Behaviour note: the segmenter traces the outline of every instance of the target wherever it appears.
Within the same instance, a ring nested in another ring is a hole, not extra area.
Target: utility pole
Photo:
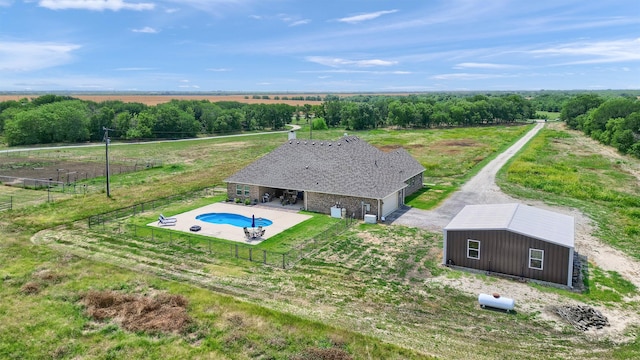
[[[106,189],[107,197],[110,197],[110,183],[109,166],[109,162],[108,147],[110,140],[108,135],[108,131],[115,131],[112,129],[110,129],[103,126],[103,129],[105,132],[103,140],[105,141],[105,146],[106,168]]]

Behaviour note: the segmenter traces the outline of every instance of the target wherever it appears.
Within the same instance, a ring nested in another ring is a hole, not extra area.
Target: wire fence
[[[150,244],[169,247],[191,253],[196,253],[218,258],[238,259],[252,262],[256,262],[275,267],[286,268],[289,263],[287,259],[288,254],[284,253],[259,249],[243,243],[232,243],[205,236],[165,229],[120,222],[102,223],[99,227],[93,227],[94,230],[99,230],[104,233],[117,234],[119,242],[127,242],[127,239],[134,239],[140,241],[144,241]]]
[[[303,259],[308,258],[322,248],[334,241],[337,236],[350,228],[357,220],[353,217],[346,217],[346,218],[323,231],[301,242],[296,246],[287,252],[286,258],[287,262],[286,267],[290,268]]]
[[[5,164],[0,169],[6,175],[0,175],[0,184],[29,191],[13,194],[12,208],[24,207],[40,203],[50,202],[69,197],[66,195],[83,195],[104,191],[104,184],[95,183],[91,179],[105,176],[106,170],[103,164],[85,162],[83,163],[73,163],[70,170],[65,165],[66,170],[53,166],[30,168],[23,163],[18,165]],[[109,175],[119,175],[143,170],[151,168],[163,166],[163,160],[150,160],[120,159],[119,162],[110,166]],[[2,153],[2,155],[25,159],[25,152]],[[7,176],[12,173],[19,176]]]
[[[223,192],[210,188],[192,193],[181,194],[146,202],[89,217],[86,222],[91,230],[118,236],[119,241],[126,241],[127,238],[145,241],[152,244],[162,245],[180,248],[187,251],[200,253],[215,257],[250,261],[284,269],[292,268],[301,260],[309,257],[318,250],[330,243],[341,233],[345,231],[355,223],[356,219],[348,217],[307,239],[301,240],[297,246],[287,252],[282,252],[260,249],[254,246],[242,243],[232,243],[228,241],[195,234],[154,227],[125,223],[124,219],[134,217],[146,212],[155,210],[177,202]]]
[[[103,226],[107,223],[120,220],[129,217],[134,217],[142,213],[155,210],[176,202],[206,197],[214,196],[219,194],[226,193],[226,189],[210,188],[206,188],[197,191],[173,195],[136,204],[130,206],[91,216],[87,218],[89,228]]]

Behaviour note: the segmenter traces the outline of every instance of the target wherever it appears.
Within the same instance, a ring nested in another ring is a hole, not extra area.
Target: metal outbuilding
[[[571,287],[573,275],[574,243],[575,230],[574,217],[526,205],[511,204],[466,205],[444,229],[443,263],[462,267],[487,271],[560,284]]]

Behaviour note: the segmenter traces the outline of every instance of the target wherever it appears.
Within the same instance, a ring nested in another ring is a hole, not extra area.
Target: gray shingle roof
[[[507,230],[517,233],[560,245],[573,248],[574,244],[575,231],[574,218],[570,216],[526,205],[513,203],[505,204],[467,205],[458,213],[444,229],[449,230]]]
[[[295,139],[289,141],[228,178],[224,181],[229,182],[303,191],[316,192],[377,199],[381,199],[406,186],[405,181],[425,170],[405,149],[399,149],[386,153],[356,137],[343,137],[336,141]]]

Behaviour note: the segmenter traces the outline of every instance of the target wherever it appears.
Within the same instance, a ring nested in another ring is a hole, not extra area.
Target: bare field
[[[308,104],[314,105],[321,104],[321,101],[299,100],[274,100],[275,96],[292,98],[295,97],[320,96],[323,98],[329,94],[325,93],[307,93],[303,94],[287,93],[275,93],[271,94],[261,93],[255,95],[264,96],[269,96],[269,99],[253,99],[253,94],[230,94],[226,95],[204,94],[179,94],[165,95],[143,94],[120,94],[116,93],[112,94],[71,94],[65,94],[79,99],[97,102],[119,100],[125,102],[137,102],[152,106],[168,102],[174,99],[181,100],[206,100],[213,102],[233,101],[250,104],[275,104],[282,103],[294,106]],[[25,98],[32,99],[46,94],[0,94],[0,101],[17,100]],[[335,94],[340,97],[348,97],[358,95],[354,93]],[[370,95],[396,95],[394,96],[409,95],[403,93],[391,94],[367,94]]]
[[[316,96],[320,95],[324,98],[327,94],[265,94],[270,99],[253,99],[251,95],[213,95],[209,94],[195,95],[154,95],[150,94],[146,95],[114,94],[96,95],[69,94],[68,95],[79,99],[97,102],[119,100],[125,102],[137,102],[152,106],[168,102],[174,99],[181,100],[206,100],[213,102],[233,101],[250,104],[271,104],[282,103],[291,105],[320,104],[322,101],[292,100],[275,100],[274,96],[284,97]],[[25,98],[32,99],[44,95],[44,94],[23,95],[0,95],[0,101],[17,100]],[[345,93],[340,96],[350,96]]]

